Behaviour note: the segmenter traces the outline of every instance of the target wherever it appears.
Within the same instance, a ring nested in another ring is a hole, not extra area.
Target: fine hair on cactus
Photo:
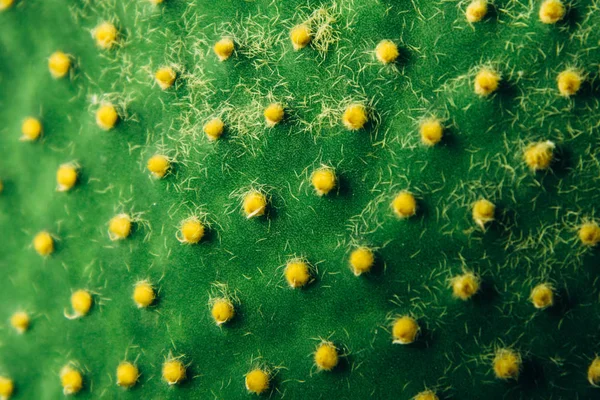
[[[600,0],[296,0],[210,1],[194,0],[68,1],[0,0],[0,400],[77,398],[210,399],[394,399],[406,400],[495,399],[551,400],[600,398],[600,139]]]

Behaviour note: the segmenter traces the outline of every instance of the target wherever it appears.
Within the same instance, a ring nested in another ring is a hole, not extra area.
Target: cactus
[[[54,399],[73,394],[79,398],[244,398],[253,397],[380,399],[529,399],[594,398],[600,381],[598,326],[598,245],[599,107],[600,2],[596,0],[397,1],[383,0],[185,2],[177,0],[127,1],[0,0],[0,233],[0,399]]]

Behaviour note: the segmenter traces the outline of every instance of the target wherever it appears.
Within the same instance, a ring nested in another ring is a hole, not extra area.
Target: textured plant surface
[[[470,24],[464,14],[469,2],[382,0],[295,1],[166,1],[158,6],[145,1],[18,0],[0,14],[0,213],[0,375],[14,380],[14,399],[55,399],[64,395],[59,375],[66,364],[83,373],[82,398],[246,398],[245,375],[259,365],[272,373],[268,396],[293,398],[408,399],[429,388],[443,399],[592,399],[599,394],[588,381],[588,369],[599,349],[598,251],[581,243],[577,232],[582,224],[595,221],[600,192],[598,77],[600,53],[600,1],[580,0],[567,4],[566,16],[556,24],[540,23],[538,0],[496,0],[482,21]],[[313,266],[315,280],[302,289],[291,289],[282,274],[287,261],[301,256]],[[523,160],[528,144],[549,141],[555,143],[553,162],[547,170],[533,172]],[[523,358],[518,379],[497,379],[492,363],[498,349],[513,349]],[[392,321],[403,314],[412,316],[422,329],[414,344],[392,344]],[[180,222],[195,214],[208,225],[206,234],[197,245],[181,244],[177,237]],[[375,249],[377,263],[370,272],[356,277],[349,266],[349,253],[360,244]],[[267,215],[248,219],[241,210],[243,194],[252,189],[262,190],[270,200]],[[326,196],[318,196],[311,185],[311,173],[323,164],[335,169],[339,185]],[[479,293],[465,301],[452,295],[451,278],[468,271],[481,279]],[[331,371],[319,371],[312,356],[323,339],[334,343],[340,354],[340,364]],[[486,97],[475,94],[473,79],[483,66],[502,75],[498,90]],[[370,116],[364,129],[349,131],[341,121],[345,108],[351,103],[365,104]],[[226,290],[235,305],[235,318],[217,327],[209,304]],[[112,241],[108,233],[109,219],[123,212],[134,217],[133,232],[125,240]],[[389,204],[404,189],[417,197],[417,214],[407,219],[397,218]],[[419,122],[432,116],[443,122],[443,140],[431,147],[421,143]],[[187,380],[168,386],[160,372],[165,359],[178,356],[187,367]],[[106,20],[118,27],[118,41],[112,49],[100,49],[89,32]],[[67,192],[56,191],[56,169],[71,161],[80,165],[77,185]],[[72,57],[73,67],[64,79],[54,79],[48,71],[48,57],[59,49]],[[116,385],[115,369],[124,360],[137,364],[140,374],[138,384],[127,390]],[[556,76],[571,68],[585,79],[575,96],[560,96]],[[88,314],[71,320],[70,294],[79,289],[91,291],[94,301]],[[117,106],[120,118],[115,128],[104,132],[96,123],[95,111],[108,100]],[[153,306],[139,309],[132,299],[134,284],[147,279],[158,292]],[[555,291],[554,306],[536,310],[528,296],[538,283],[549,283]],[[314,36],[308,47],[294,52],[289,29],[308,20]],[[163,179],[152,178],[145,165],[156,153],[171,157],[173,167]],[[472,204],[481,198],[495,203],[494,221],[477,224],[472,217]],[[36,142],[20,141],[22,121],[29,116],[41,119],[43,134]],[[384,66],[375,56],[376,45],[385,38],[398,45],[400,57]],[[35,252],[31,240],[42,230],[55,237],[55,251],[44,258]],[[262,109],[275,102],[285,105],[285,119],[272,128],[266,126]],[[204,123],[217,115],[226,123],[223,137],[211,143],[202,131]],[[219,62],[212,45],[224,36],[234,39],[235,51],[227,61]],[[178,74],[173,86],[163,91],[154,80],[156,70],[168,65]],[[16,311],[26,311],[32,320],[29,329],[21,335],[8,322]]]

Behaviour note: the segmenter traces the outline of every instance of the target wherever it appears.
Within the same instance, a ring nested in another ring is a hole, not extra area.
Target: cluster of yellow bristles
[[[523,367],[523,361],[520,352],[511,348],[497,348],[493,356],[491,368],[496,378],[503,380],[518,379]],[[340,348],[332,342],[323,340],[317,346],[313,354],[313,361],[316,368],[320,371],[332,371],[339,365],[341,356]],[[272,373],[268,367],[263,366],[251,369],[244,377],[244,384],[249,393],[262,394],[268,392],[271,387]],[[409,344],[414,342],[419,333],[420,329],[415,319],[409,316],[403,316],[396,319],[393,325],[393,333],[394,343]],[[74,363],[69,363],[60,370],[59,377],[65,395],[72,395],[81,391],[84,386],[84,376],[80,368],[76,367]],[[181,359],[169,356],[163,363],[161,367],[161,375],[164,382],[169,385],[178,385],[187,379],[187,366]],[[117,365],[115,374],[117,385],[126,389],[132,388],[138,383],[141,373],[135,362],[123,361]],[[590,364],[587,372],[588,380],[592,386],[600,386],[600,357],[596,357]],[[9,378],[0,376],[0,398],[8,399],[14,391],[14,382]],[[439,399],[433,390],[425,390],[414,397],[420,400],[434,400]]]
[[[473,83],[473,89],[476,94],[482,97],[490,96],[499,89],[502,78],[498,70],[489,66],[484,66],[476,73]],[[341,125],[352,132],[365,128],[370,118],[370,112],[365,104],[359,102],[348,104],[341,113],[340,118]],[[567,68],[557,75],[557,87],[560,95],[566,97],[574,96],[580,89],[586,78],[583,72],[576,68]],[[96,108],[95,119],[97,125],[100,129],[108,131],[114,129],[120,118],[120,111],[116,105],[105,100]],[[428,146],[433,146],[442,140],[444,128],[440,119],[434,117],[430,117],[421,121],[420,126],[421,141]],[[28,117],[23,120],[21,131],[21,141],[37,141],[42,135],[43,130],[41,119],[34,117]],[[286,110],[283,104],[275,102],[267,105],[263,111],[263,115],[266,127],[274,127],[284,120],[286,114]],[[70,58],[62,52],[56,52],[50,59],[50,71],[53,77],[64,77],[70,67]],[[203,126],[203,130],[208,140],[215,141],[223,135],[226,125],[222,118],[217,116],[207,120]],[[166,90],[174,84],[178,73],[171,67],[161,67],[155,74],[156,82],[161,89]],[[376,55],[385,64],[390,63],[395,53],[389,47],[395,48],[392,42],[385,40],[378,45]],[[159,165],[158,177],[165,173],[160,171]],[[162,161],[164,171],[165,161]]]
[[[484,67],[477,74],[474,81],[474,92],[483,97],[488,96],[498,90],[501,82],[501,74],[492,67]],[[569,97],[577,94],[586,76],[577,68],[568,68],[557,75],[557,88],[561,96]],[[102,22],[92,30],[92,35],[99,49],[109,50],[119,44],[119,30],[112,22]],[[364,104],[349,104],[341,117],[342,125],[351,130],[363,129],[370,118]],[[48,58],[48,66],[51,76],[57,79],[67,76],[72,68],[73,56],[57,50]],[[566,14],[566,7],[561,0],[544,0],[540,6],[539,17],[543,23],[553,24],[563,19]],[[115,105],[109,102],[104,102],[96,109],[96,123],[103,130],[113,130],[119,119],[119,111]],[[394,64],[401,54],[397,44],[385,38],[377,44],[374,52],[377,60],[383,64]],[[439,120],[434,118],[421,122],[421,137],[424,144],[431,146],[441,141],[443,128]],[[309,26],[304,23],[291,28],[290,38],[293,48],[299,50],[309,45],[313,35]],[[173,86],[178,74],[173,66],[164,66],[157,69],[154,76],[156,83],[163,91]],[[42,134],[41,120],[29,116],[23,122],[21,140],[36,141]],[[272,127],[284,120],[285,108],[281,103],[271,103],[264,109],[265,126]],[[472,23],[481,21],[487,13],[489,4],[487,0],[473,0],[466,9],[467,20]],[[213,50],[218,60],[225,61],[234,54],[236,44],[231,37],[224,37],[214,44]],[[204,126],[204,132],[209,140],[217,140],[223,133],[225,124],[219,116],[207,121]],[[2,0],[5,8],[9,8],[13,0]],[[160,4],[160,0],[154,0]]]
[[[538,16],[541,22],[545,24],[554,24],[560,21],[565,17],[567,10],[566,6],[562,0],[545,0],[540,4]],[[111,22],[105,22],[96,27],[92,32],[94,38],[98,47],[105,49],[109,49],[114,46],[118,36],[117,28]],[[309,45],[313,38],[313,32],[308,24],[303,23],[293,27],[290,31],[290,40],[295,51],[299,50]],[[472,0],[467,7],[466,12],[466,18],[471,23],[479,22],[487,15],[489,6],[489,0]],[[214,51],[222,62],[230,57],[234,49],[234,44],[232,40],[228,38],[224,38],[215,44]],[[0,12],[9,9],[13,4],[15,0],[0,0]],[[163,0],[148,0],[153,4],[157,5],[163,2]]]
[[[538,15],[540,22],[547,24],[555,24],[564,19],[567,12],[567,8],[565,4],[562,0],[543,0],[540,5]],[[491,7],[490,1],[486,0],[472,0],[467,7],[465,13],[467,21],[471,23],[476,23],[482,21],[488,13],[490,5]]]
[[[501,380],[518,379],[522,368],[522,358],[519,352],[510,348],[498,348],[495,352],[492,362],[492,370],[496,377]],[[340,350],[334,343],[325,340],[318,344],[313,354],[314,364],[319,371],[331,371],[339,365],[341,355]],[[70,363],[62,367],[58,375],[64,395],[75,395],[83,389],[86,380],[81,368],[77,367],[75,363]],[[268,367],[258,366],[251,369],[243,378],[246,389],[251,393],[260,395],[268,392],[271,388],[272,372]],[[188,365],[179,358],[170,356],[161,364],[161,378],[167,385],[174,386],[180,384],[188,378],[187,371]],[[123,361],[116,366],[115,376],[117,385],[125,389],[133,388],[138,382],[142,374],[135,362]],[[414,320],[409,317],[400,317],[394,325],[394,336],[399,343],[405,344],[412,343],[417,334],[419,329]],[[587,373],[590,384],[597,387],[600,383],[600,357],[596,357],[591,363]],[[13,381],[9,377],[0,376],[0,398],[7,399],[12,396],[15,386]],[[438,400],[437,394],[431,390],[426,390],[417,394],[413,399],[420,400]]]
[[[241,207],[242,211],[246,218],[251,219],[265,216],[268,210],[269,201],[268,194],[254,188],[244,194]],[[198,216],[193,216],[181,221],[179,228],[176,232],[177,239],[183,244],[195,244],[200,243],[206,232],[208,225]],[[550,142],[540,142],[529,147],[525,153],[526,162],[533,169],[543,169],[548,167],[552,159],[552,150],[555,146]],[[402,190],[391,201],[392,212],[400,219],[410,218],[418,214],[418,203],[416,197],[410,191]],[[113,217],[108,224],[108,235],[111,240],[116,241],[127,239],[133,231],[134,218],[126,213],[122,213]],[[319,197],[331,192],[336,186],[337,178],[334,170],[329,167],[321,167],[313,172],[311,179],[315,192]],[[485,230],[486,226],[493,222],[496,217],[496,205],[487,199],[480,199],[472,204],[472,219],[476,225]],[[350,264],[353,271],[357,276],[370,271],[375,263],[375,258],[371,249],[364,247],[359,247],[353,251],[350,257]],[[600,243],[600,227],[595,221],[589,221],[580,225],[578,229],[578,237],[581,244],[592,248]],[[37,253],[43,256],[50,256],[55,251],[55,238],[48,231],[40,231],[33,239],[33,247]],[[77,177],[74,171],[68,181],[59,181],[59,184],[74,183]],[[150,169],[155,174],[164,172],[167,168],[161,162],[161,168]]]
[[[482,67],[477,73],[474,80],[474,90],[477,95],[484,97],[489,96],[498,90],[500,86],[502,77],[499,71],[491,67]],[[557,83],[557,88],[560,96],[569,97],[576,95],[580,89],[585,80],[585,75],[578,68],[567,68],[558,74],[556,79]]]
[[[549,169],[554,161],[556,145],[550,141],[541,141],[529,144],[523,151],[523,162],[533,172]],[[324,165],[311,172],[310,181],[317,196],[326,196],[337,187],[338,179],[334,168]],[[242,211],[248,219],[267,215],[269,196],[261,190],[250,190],[243,196]],[[179,241],[183,243],[194,244],[199,242],[205,234],[206,224],[195,216],[182,222],[177,235]],[[56,175],[57,191],[69,191],[78,183],[80,167],[75,161],[59,165]],[[392,209],[399,218],[409,218],[417,213],[417,201],[413,194],[407,191],[401,191],[392,202]],[[109,221],[109,237],[113,240],[121,240],[130,236],[134,220],[129,214],[121,213]],[[430,147],[442,140],[443,126],[439,119],[429,118],[420,123],[420,133],[422,142]],[[472,216],[475,223],[483,229],[495,219],[495,205],[486,199],[482,199],[473,204]],[[162,179],[171,171],[173,160],[165,154],[155,154],[147,161],[147,168],[153,178]],[[343,123],[350,129],[359,129],[367,122],[367,113],[363,105],[356,104],[349,105],[343,115]],[[582,244],[594,246],[600,241],[600,235],[596,223],[590,222],[580,227],[579,236]],[[33,244],[36,251],[41,255],[47,256],[54,251],[54,239],[50,233],[42,231],[34,239]],[[219,137],[223,129],[223,122],[219,119],[213,119],[205,127],[205,132],[214,139]],[[102,105],[99,118],[107,125],[109,120],[115,122],[118,116],[111,105]],[[272,104],[265,112],[265,117],[274,122],[283,118],[282,108]],[[42,129],[38,121],[27,119],[23,130]],[[357,275],[368,270],[359,264],[355,269]]]

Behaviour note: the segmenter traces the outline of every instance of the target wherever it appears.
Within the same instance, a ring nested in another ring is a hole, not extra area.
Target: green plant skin
[[[196,2],[189,6],[178,0],[154,7],[143,2],[80,2],[24,0],[0,15],[0,174],[6,188],[0,196],[0,320],[0,373],[16,380],[15,399],[56,399],[63,395],[58,376],[61,366],[75,360],[84,372],[85,387],[77,398],[247,398],[243,378],[258,357],[276,370],[271,395],[276,398],[409,399],[427,387],[436,389],[441,398],[534,399],[592,399],[597,393],[586,380],[587,367],[598,351],[598,252],[580,247],[574,229],[584,218],[593,218],[598,198],[598,97],[597,80],[600,14],[597,1],[579,0],[565,22],[546,27],[537,21],[538,2],[499,1],[490,16],[472,28],[464,21],[464,3],[414,1],[344,1],[336,29],[342,39],[323,56],[311,47],[294,53],[286,33],[296,23],[322,3],[254,1]],[[236,110],[258,100],[266,105],[270,87],[275,99],[285,99],[292,116],[276,127],[252,129],[256,139],[229,129],[221,142],[209,143],[200,131],[203,121],[226,102]],[[249,16],[281,37],[259,69],[242,51],[220,64],[210,50],[226,23],[243,22]],[[323,103],[333,106],[346,99],[369,99],[381,122],[356,133],[325,125],[320,132],[303,130],[301,121],[316,122]],[[95,125],[90,96],[108,93],[131,98],[126,110],[133,118],[120,121],[115,129],[105,133]],[[179,78],[178,86],[163,92],[153,84],[151,71],[170,61],[186,72],[200,67],[211,81],[208,95]],[[232,193],[255,183],[269,186],[273,209],[267,219],[245,220]],[[551,172],[533,174],[525,168],[520,155],[526,143],[553,139],[562,156]],[[213,282],[225,282],[240,300],[236,319],[219,329],[211,319],[208,304]],[[490,366],[495,346],[518,348],[526,362],[518,383],[497,381]],[[175,236],[178,222],[199,206],[212,222],[209,238],[197,246],[180,245]],[[287,288],[280,267],[297,254],[319,267],[317,281],[303,291]],[[473,93],[471,71],[484,62],[496,63],[506,83],[496,95],[483,100]],[[115,17],[128,35],[122,50],[97,50],[88,31],[102,20]],[[447,281],[464,267],[482,275],[484,291],[468,303],[453,299]],[[388,318],[407,313],[417,316],[424,333],[413,346],[392,345]],[[311,355],[321,338],[330,338],[348,353],[342,366],[331,373],[316,372]],[[121,209],[142,213],[149,226],[141,226],[124,242],[110,242],[106,223]],[[321,161],[335,166],[342,183],[339,193],[320,198],[313,193],[307,176]],[[354,277],[346,262],[353,243],[376,246],[380,267],[368,276]],[[592,79],[573,100],[558,97],[555,76],[571,64],[581,67]],[[447,138],[436,148],[420,146],[416,121],[430,113],[446,118]],[[485,233],[475,228],[468,206],[481,196],[493,199],[501,216]],[[170,352],[190,363],[187,382],[171,388],[160,378],[160,366]],[[63,317],[71,291],[83,287],[95,292],[91,314],[73,321]],[[47,72],[47,57],[58,48],[77,57],[74,77],[54,81]],[[536,311],[527,298],[532,287],[544,279],[555,283],[560,303],[550,310]],[[417,193],[420,211],[414,219],[398,221],[388,204],[401,188]],[[150,178],[144,164],[159,148],[176,157],[175,172],[159,182]],[[57,166],[74,159],[83,165],[79,185],[69,193],[55,192]],[[160,291],[156,307],[138,310],[131,299],[134,282],[148,277]],[[378,65],[371,52],[382,38],[401,42],[402,59],[395,68]],[[122,359],[136,360],[142,374],[136,387],[126,392],[115,384],[115,368]],[[21,121],[28,115],[42,116],[44,137],[36,143],[18,142]],[[29,246],[34,235],[43,228],[59,237],[56,252],[44,260]],[[31,330],[17,335],[7,321],[21,307],[33,315]],[[194,106],[200,110],[186,126],[179,118]],[[189,31],[183,28],[194,13],[203,17]],[[176,38],[187,38],[182,52],[173,51]],[[258,79],[262,97],[246,92]],[[519,27],[515,14],[531,12]],[[202,53],[192,51],[197,40]]]

